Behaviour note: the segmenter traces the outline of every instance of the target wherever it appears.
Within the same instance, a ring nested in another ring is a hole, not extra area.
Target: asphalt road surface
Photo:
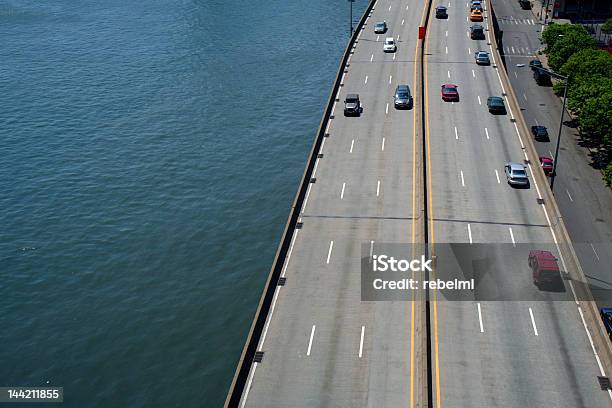
[[[486,40],[478,41],[469,39],[468,3],[454,0],[449,7],[449,18],[445,20],[436,19],[430,27],[427,46],[427,80],[431,152],[432,213],[435,242],[506,243],[513,246],[523,242],[536,249],[554,242],[542,206],[537,205],[537,196],[533,178],[529,189],[512,188],[506,183],[503,166],[509,161],[522,163],[525,158],[514,123],[510,119],[510,115],[492,115],[487,110],[486,101],[489,96],[501,96],[503,91],[496,71],[492,66],[476,66],[474,59],[475,50],[491,51]],[[437,406],[502,407],[518,406],[523,407],[603,407],[611,404],[608,394],[600,390],[597,378],[599,371],[578,311],[572,301],[542,301],[537,299],[512,302],[502,301],[476,301],[469,302],[438,301],[434,319],[436,331],[434,338]],[[509,259],[499,256],[496,267],[513,275],[513,279],[530,279],[526,253],[523,258]],[[442,102],[440,95],[440,84],[451,82],[459,86],[460,103]]]
[[[312,184],[302,209],[303,226],[298,232],[285,265],[286,285],[279,290],[262,348],[265,352],[264,362],[252,371],[241,404],[248,407],[339,407],[352,406],[395,407],[409,404],[419,386],[413,379],[418,364],[410,358],[416,354],[411,339],[414,335],[412,302],[361,302],[360,260],[362,243],[372,245],[374,252],[381,243],[411,242],[413,211],[413,168],[414,110],[394,110],[393,97],[397,84],[407,84],[413,89],[417,29],[422,15],[424,1],[392,1],[379,1],[360,36],[334,110],[334,117],[329,126],[330,137],[325,139],[315,173],[316,182]],[[364,108],[360,117],[343,117],[343,102],[347,93],[358,93]],[[383,53],[384,37],[394,37],[398,42],[397,53]],[[388,23],[388,33],[374,34],[374,23],[384,20]]]
[[[417,32],[425,2],[382,0],[377,3],[351,57],[326,138],[301,213],[302,228],[295,234],[281,275],[287,278],[286,284],[278,288],[258,347],[265,352],[262,364],[252,364],[241,406],[264,407],[377,407],[424,406],[426,399],[425,359],[423,301],[361,301],[361,257],[387,243],[416,242],[424,219],[417,200],[422,166],[417,150],[415,110],[394,110],[392,97],[397,84],[408,84],[414,91]],[[426,109],[432,237],[433,243],[506,243],[509,247],[517,245],[550,246],[553,237],[533,187],[518,190],[506,184],[503,166],[508,161],[523,162],[524,154],[514,125],[508,115],[490,115],[486,107],[487,96],[502,94],[500,80],[493,66],[476,66],[473,54],[478,49],[489,51],[487,42],[468,39],[467,3],[451,1],[448,20],[431,19],[426,47]],[[575,304],[562,294],[548,300],[498,301],[448,301],[440,292],[432,306],[433,405],[455,407],[602,407],[610,405],[609,395],[599,389],[597,364]],[[507,258],[502,252],[489,254],[497,268],[507,273],[508,283],[518,279],[517,289],[530,283],[526,259]],[[365,108],[360,117],[343,117],[342,102],[347,93],[358,93]],[[457,83],[461,98],[456,104],[441,101],[440,84]],[[383,54],[383,39],[389,35],[398,40],[398,52]],[[389,24],[389,33],[378,35],[372,31],[375,22],[384,20]]]
[[[600,172],[592,167],[588,149],[580,146],[577,129],[564,125],[562,131],[559,160],[555,182],[555,196],[583,269],[590,279],[591,289],[600,306],[612,306],[612,214],[612,191],[603,185]],[[534,16],[530,10],[522,10],[516,1],[503,1],[493,0],[504,41],[503,47],[509,77],[523,110],[523,114],[529,125],[542,125],[547,127],[550,137],[548,141],[535,141],[539,155],[553,158],[557,141],[562,103],[554,94],[551,87],[538,86],[533,79],[532,72],[527,65],[541,46],[540,41],[542,26]],[[569,117],[565,115],[564,122],[570,121]]]

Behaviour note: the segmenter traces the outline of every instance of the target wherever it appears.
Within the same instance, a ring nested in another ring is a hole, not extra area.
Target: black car
[[[484,27],[479,24],[475,24],[470,27],[470,38],[473,39],[477,40],[481,39],[485,39]]]
[[[549,139],[547,128],[543,126],[539,125],[535,126],[531,126],[531,132],[536,140],[539,141],[548,141]]]
[[[536,70],[543,67],[541,61],[537,59],[532,59],[534,60],[529,61],[529,67],[533,70],[535,71]]]
[[[519,0],[518,2],[521,8],[527,10],[531,9],[531,4],[530,0]]]
[[[359,94],[347,94],[344,103],[344,116],[359,116],[363,110],[360,104]]]
[[[446,7],[442,6],[437,6],[435,10],[436,10],[436,15],[435,13],[436,18],[440,19],[444,19],[448,18],[447,9]]]
[[[538,85],[550,85],[552,84],[551,75],[547,72],[543,70],[536,67],[534,67],[533,75],[535,80]]]
[[[413,105],[413,99],[408,85],[398,85],[395,92],[394,99],[394,105],[396,109],[401,109],[405,108],[407,109],[411,109]]]

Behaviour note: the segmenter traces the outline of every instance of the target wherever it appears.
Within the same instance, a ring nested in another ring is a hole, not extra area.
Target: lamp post
[[[353,24],[352,9],[353,3],[356,1],[354,0],[348,0],[348,1],[350,5],[350,36],[352,36],[353,32]]]
[[[554,159],[553,160],[553,172],[552,170],[550,185],[551,191],[553,191],[556,174],[560,145],[561,134],[562,132],[564,115],[566,104],[567,92],[570,76],[564,76],[543,68],[537,68],[538,70],[546,72],[550,75],[561,79],[565,81],[564,91],[563,98],[563,104],[562,108],[557,140]]]

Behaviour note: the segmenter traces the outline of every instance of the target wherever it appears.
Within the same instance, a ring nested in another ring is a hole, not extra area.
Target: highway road
[[[371,244],[375,250],[381,243],[412,242],[415,180],[414,175],[414,110],[395,110],[392,98],[397,84],[408,84],[413,89],[417,29],[423,12],[424,1],[406,0],[396,1],[382,0],[377,2],[351,58],[328,131],[314,175],[316,182],[311,185],[301,212],[302,227],[294,238],[283,274],[288,280],[279,290],[259,348],[265,352],[263,363],[253,365],[240,405],[248,407],[335,407],[348,406],[395,407],[409,404],[423,388],[416,373],[421,364],[415,360],[414,323],[412,316],[420,314],[413,302],[361,302],[360,260],[362,243]],[[361,117],[343,117],[343,102],[347,93],[359,93],[364,109]],[[383,53],[383,42],[387,35],[399,40],[397,53]],[[385,19],[389,27],[387,34],[374,34],[374,23]]]
[[[577,129],[564,125],[562,132],[559,164],[555,183],[556,199],[580,260],[583,269],[590,279],[591,289],[600,306],[612,306],[612,297],[609,292],[612,288],[612,260],[612,191],[603,185],[600,172],[592,167],[588,149],[580,146]],[[510,80],[523,109],[523,114],[529,125],[544,125],[549,129],[550,141],[535,143],[540,156],[554,157],[562,106],[561,100],[555,96],[550,87],[537,86],[533,80],[532,71],[526,66],[529,60],[535,58],[537,50],[541,47],[539,38],[542,27],[534,17],[532,11],[521,9],[516,1],[493,1],[500,28],[504,33],[503,48]],[[569,121],[567,114],[564,121]]]
[[[529,189],[513,189],[506,184],[502,167],[509,160],[521,162],[526,158],[510,115],[492,115],[487,112],[486,97],[503,94],[500,80],[493,66],[476,66],[473,55],[477,49],[489,50],[486,41],[469,40],[466,2],[444,2],[449,8],[449,19],[439,20],[431,17],[425,50],[425,102],[426,135],[430,229],[429,243],[506,244],[487,251],[500,275],[498,289],[522,301],[496,301],[486,300],[448,301],[442,292],[432,292],[431,332],[427,334],[423,299],[413,297],[406,301],[361,301],[361,257],[376,252],[386,244],[423,242],[422,168],[418,109],[395,111],[392,97],[397,84],[409,84],[414,93],[416,81],[417,29],[423,17],[425,1],[378,0],[353,52],[328,128],[300,215],[301,226],[294,235],[281,272],[286,284],[278,286],[257,349],[265,352],[261,363],[252,364],[240,403],[241,407],[372,407],[427,406],[427,341],[431,338],[432,405],[438,407],[543,407],[609,407],[610,395],[600,389],[597,380],[599,369],[580,316],[569,291],[543,295],[533,291],[525,254],[530,246],[555,250],[553,238],[533,181]],[[347,93],[358,93],[364,106],[361,117],[344,117],[341,104]],[[462,98],[456,103],[441,102],[440,84],[457,83]],[[382,48],[386,35],[398,39],[398,52],[384,55]],[[389,33],[378,35],[372,31],[375,22],[384,20],[389,24]]]
[[[426,49],[430,158],[432,240],[436,242],[505,243],[508,249],[525,242],[523,256],[503,257],[503,250],[491,255],[500,273],[512,275],[512,279],[529,283],[531,278],[527,262],[528,247],[550,249],[553,239],[543,208],[537,204],[537,188],[533,178],[529,189],[512,188],[506,183],[503,166],[508,161],[522,162],[526,157],[511,115],[492,115],[487,111],[486,100],[489,96],[502,96],[501,79],[493,66],[476,66],[473,54],[476,50],[491,51],[486,41],[469,40],[468,4],[464,1],[451,1],[449,5],[449,19],[431,21]],[[527,296],[521,301],[485,301],[453,302],[438,298],[434,315],[434,341],[436,376],[436,406],[505,407],[515,406],[526,407],[602,407],[610,405],[609,395],[600,390],[597,378],[599,370],[579,313],[569,294],[565,292],[540,298]],[[439,88],[444,82],[459,85],[460,103],[442,102]]]

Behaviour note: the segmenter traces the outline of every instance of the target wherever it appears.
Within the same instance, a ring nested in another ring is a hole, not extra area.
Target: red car
[[[540,156],[539,159],[542,168],[544,172],[547,176],[551,176],[552,175],[554,164],[553,166],[553,161],[550,157]]]
[[[457,89],[457,85],[449,84],[445,84],[441,86],[441,94],[442,100],[447,101],[459,101],[459,94]]]

